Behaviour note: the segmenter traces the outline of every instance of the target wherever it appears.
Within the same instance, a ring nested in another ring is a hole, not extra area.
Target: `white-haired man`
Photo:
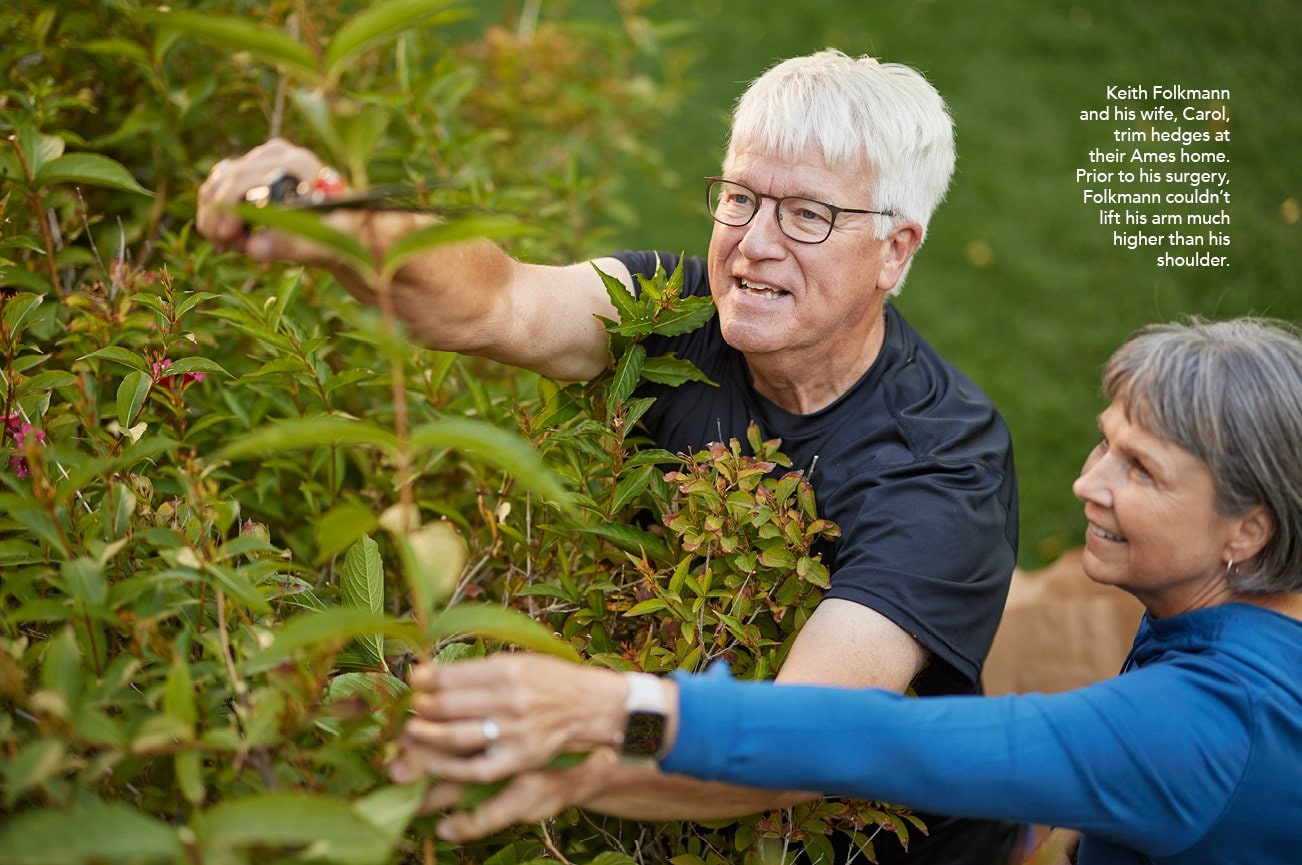
[[[886,301],[898,291],[935,208],[945,196],[954,165],[952,122],[941,97],[916,70],[829,50],[779,63],[754,82],[737,105],[722,176],[706,180],[714,226],[707,260],[685,260],[686,293],[713,295],[719,315],[696,333],[647,341],[649,353],[674,352],[695,362],[719,387],[689,384],[662,394],[643,422],[660,446],[683,452],[743,434],[753,420],[767,437],[779,437],[796,467],[810,472],[822,514],[838,523],[843,534],[828,557],[832,585],[799,635],[778,677],[780,682],[871,686],[929,694],[974,692],[1003,604],[1016,552],[1016,493],[1009,437],[1003,422],[980,390],[934,352]],[[402,270],[393,286],[395,306],[414,337],[433,347],[484,356],[562,379],[584,380],[602,372],[608,361],[606,335],[595,316],[617,317],[593,264],[636,291],[632,274],[654,272],[656,254],[632,251],[560,268],[518,262],[487,241],[431,251]],[[523,775],[475,811],[446,818],[440,830],[451,839],[473,838],[515,821],[543,818],[570,804],[640,820],[708,820],[747,815],[813,798],[689,781],[598,752],[576,770]],[[372,288],[312,244],[270,232],[251,234],[223,203],[236,201],[274,169],[312,178],[322,167],[314,154],[275,140],[216,170],[200,191],[198,226],[215,243],[261,260],[288,259],[327,266],[362,300],[372,300]],[[924,815],[931,832],[902,860],[878,844],[880,861],[989,863],[1007,860],[1018,835],[1012,827]],[[382,250],[420,218],[402,213],[332,213],[334,223]],[[419,736],[411,737],[395,773],[420,769]]]

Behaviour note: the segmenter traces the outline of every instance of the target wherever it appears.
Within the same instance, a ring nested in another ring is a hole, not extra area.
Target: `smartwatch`
[[[665,740],[667,708],[662,684],[657,676],[644,673],[629,672],[625,674],[628,690],[624,705],[626,713],[626,722],[619,750],[620,758],[626,762],[647,763],[654,762],[666,754]]]

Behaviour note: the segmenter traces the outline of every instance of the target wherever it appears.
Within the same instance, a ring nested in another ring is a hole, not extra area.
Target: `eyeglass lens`
[[[790,238],[803,242],[821,242],[829,236],[834,221],[834,212],[825,204],[804,198],[783,198],[778,201],[777,216],[781,230]],[[710,187],[709,203],[712,216],[721,223],[732,226],[743,226],[753,218],[763,199],[759,195],[746,187],[729,181],[714,181]]]

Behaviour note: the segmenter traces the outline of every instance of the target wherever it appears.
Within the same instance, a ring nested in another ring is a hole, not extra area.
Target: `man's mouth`
[[[1119,535],[1107,531],[1095,524],[1090,523],[1088,528],[1089,532],[1105,540],[1116,542],[1124,542],[1125,538]]]
[[[775,299],[790,295],[787,291],[760,283],[749,282],[742,280],[738,280],[738,284],[741,290],[746,294],[754,297],[770,299]]]

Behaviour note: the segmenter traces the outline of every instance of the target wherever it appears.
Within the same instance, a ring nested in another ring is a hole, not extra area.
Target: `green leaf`
[[[790,551],[783,547],[773,547],[760,551],[759,556],[759,562],[766,567],[788,569],[794,567],[796,563],[795,557]]]
[[[240,602],[251,610],[263,613],[271,613],[271,608],[266,599],[258,590],[241,572],[216,563],[207,563],[204,567],[204,572],[211,577],[217,588],[224,590],[229,597]]]
[[[135,370],[147,373],[151,371],[149,364],[140,355],[120,346],[108,346],[78,358],[78,360],[84,360],[92,358],[101,358],[121,364]]]
[[[201,357],[189,357],[177,360],[168,366],[164,372],[165,375],[179,375],[187,373],[200,372],[219,374],[227,377],[234,378],[221,365],[210,359]]]
[[[47,293],[52,290],[51,283],[48,276],[32,272],[17,266],[0,266],[0,287],[14,286],[41,294]]]
[[[121,39],[112,38],[86,41],[79,46],[85,52],[128,59],[147,67],[149,66],[149,56],[139,44]]]
[[[419,809],[432,779],[426,778],[410,784],[385,786],[353,802],[352,810],[382,833],[390,845],[396,845],[401,839],[408,825]]]
[[[645,322],[635,322],[608,329],[613,333],[625,335],[639,335],[649,333],[667,336],[681,335],[697,329],[711,319],[717,311],[712,299],[705,297],[687,297],[675,302],[673,307],[659,311],[650,325]]]
[[[673,353],[647,358],[641,371],[642,377],[650,381],[675,387],[689,381],[695,381],[717,386],[712,380],[689,360],[677,358]]]
[[[333,121],[350,177],[360,182],[364,178],[366,162],[374,152],[391,118],[391,112],[387,107],[376,105],[363,105],[347,112],[336,110],[333,116]]]
[[[64,152],[64,142],[59,136],[42,134],[35,128],[21,123],[15,124],[16,132],[13,137],[14,142],[21,151],[29,172],[38,173],[46,162],[59,158]]]
[[[348,550],[340,572],[340,583],[343,602],[349,606],[381,613],[383,607],[384,585],[383,564],[380,556],[378,544],[370,537],[363,537]]]
[[[417,254],[434,247],[481,238],[497,239],[531,233],[536,230],[512,218],[503,216],[488,215],[471,217],[428,226],[405,234],[389,247],[384,258],[384,273],[392,274]]]
[[[26,812],[11,819],[0,833],[0,850],[7,865],[78,865],[95,862],[185,861],[185,850],[175,829],[124,805],[95,802],[82,802],[67,811],[48,809]]]
[[[62,697],[69,711],[80,702],[82,680],[81,653],[71,628],[64,628],[59,635],[47,643],[41,669],[41,683],[43,688]]]
[[[611,401],[622,401],[631,396],[641,378],[642,371],[646,358],[646,349],[640,344],[635,344],[621,357],[615,371],[611,387]]]
[[[189,664],[179,653],[170,666],[165,684],[163,696],[163,712],[191,731],[189,739],[193,737],[193,728],[198,719]]]
[[[594,265],[605,286],[607,293],[619,316],[621,323],[630,323],[634,321],[647,319],[648,315],[641,303],[618,278],[602,271]]]
[[[316,63],[307,48],[276,28],[254,22],[248,17],[223,16],[197,12],[155,11],[146,10],[136,13],[142,21],[178,31],[193,38],[210,43],[227,53],[246,52],[262,62],[283,66],[300,73],[313,80],[319,77]]]
[[[599,536],[627,551],[639,554],[648,554],[658,557],[668,557],[668,551],[663,540],[648,532],[629,525],[620,524],[579,527],[580,532]]]
[[[527,649],[548,654],[578,663],[581,659],[575,649],[537,622],[519,611],[503,607],[464,603],[443,611],[431,624],[429,636],[437,640],[458,634],[486,637]]]
[[[271,645],[248,660],[246,666],[250,672],[258,672],[275,666],[288,660],[297,653],[310,649],[332,649],[369,634],[380,634],[392,637],[412,646],[420,644],[418,634],[410,623],[400,622],[384,614],[352,608],[336,608],[317,612],[306,612],[294,617],[275,632],[275,637]]]
[[[635,617],[666,609],[669,606],[665,600],[658,598],[650,598],[635,605],[622,614],[627,617]]]
[[[342,801],[326,797],[284,792],[270,792],[244,798],[227,800],[211,808],[196,821],[204,859],[225,860],[218,852],[224,849],[259,846],[294,848],[308,846],[307,858],[320,858],[357,865],[379,864],[387,858],[392,845],[382,832]]]
[[[374,271],[372,256],[355,237],[335,229],[326,223],[319,214],[275,205],[261,207],[251,204],[238,204],[232,209],[247,225],[267,227],[313,241],[333,251],[361,274],[370,274]]]
[[[262,454],[341,444],[369,445],[393,454],[397,452],[397,440],[393,434],[373,424],[332,416],[303,418],[277,423],[258,429],[221,449],[212,458],[213,462],[239,459]]]
[[[617,514],[638,496],[646,490],[656,470],[653,465],[646,465],[625,473],[616,486],[614,498],[611,508],[611,514]]]
[[[352,545],[360,538],[370,533],[377,525],[377,519],[370,509],[364,505],[354,502],[344,502],[332,508],[321,517],[316,527],[316,537],[318,549],[317,564],[322,563]]]
[[[344,605],[377,613],[383,611],[384,585],[383,563],[380,556],[378,544],[370,537],[363,537],[349,549],[340,571],[341,598]],[[384,636],[372,634],[361,637],[358,642],[370,663],[377,665],[384,661]]]
[[[15,754],[4,761],[5,797],[5,807],[10,809],[23,793],[55,774],[61,767],[65,752],[63,743],[54,739],[40,739],[24,744]]]
[[[116,161],[102,155],[93,153],[74,153],[61,156],[45,164],[35,175],[34,182],[42,187],[60,183],[81,183],[137,193],[152,197],[151,193],[139,184],[126,168]]]
[[[177,785],[185,799],[193,805],[201,805],[206,798],[202,778],[202,761],[200,752],[195,750],[179,751],[175,756],[175,772]]]
[[[398,532],[394,536],[403,560],[404,575],[412,595],[413,607],[427,614],[432,613],[439,602],[451,595],[467,560],[465,546],[450,524],[436,521],[405,534]]]
[[[542,461],[523,437],[481,421],[465,418],[443,418],[418,428],[411,433],[409,445],[413,456],[441,446],[453,448],[464,454],[473,456],[514,476],[518,483],[552,501],[567,511],[574,512],[570,495],[562,486],[557,476]]]
[[[332,677],[327,688],[327,696],[331,701],[354,696],[360,696],[373,703],[379,697],[398,698],[409,692],[410,688],[404,681],[390,674],[371,671],[345,673]]]
[[[76,376],[63,370],[50,370],[31,377],[23,381],[19,388],[19,393],[24,394],[51,390],[56,388],[74,386],[78,380]]]
[[[153,385],[152,376],[142,371],[133,371],[124,377],[117,391],[117,418],[122,430],[129,428],[146,399]]]
[[[326,73],[332,80],[336,79],[347,62],[358,55],[416,27],[451,4],[450,0],[388,0],[370,6],[346,22],[331,39],[325,54]]]
[[[44,299],[40,294],[18,293],[3,303],[3,321],[7,332],[7,336],[11,343],[16,344],[17,338],[22,331],[24,323],[31,313],[40,306]]]
[[[87,557],[80,557],[62,562],[61,570],[65,585],[71,595],[92,607],[102,607],[107,600],[108,586],[102,569],[96,561]]]

